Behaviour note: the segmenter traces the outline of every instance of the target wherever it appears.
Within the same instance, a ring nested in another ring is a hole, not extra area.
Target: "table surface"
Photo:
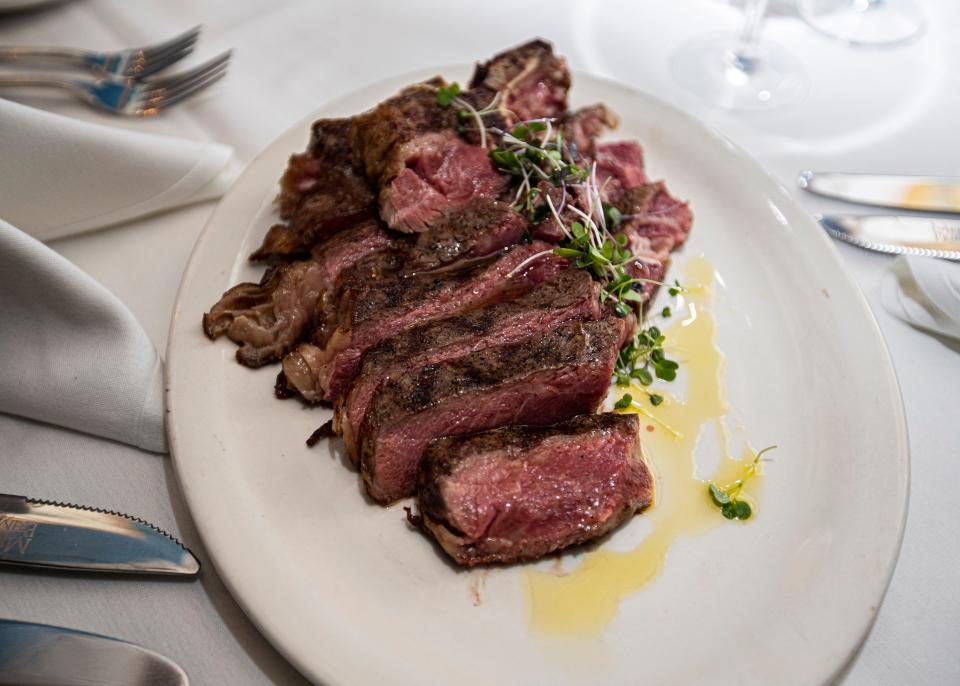
[[[815,33],[795,16],[790,2],[774,2],[764,36],[791,49],[808,72],[813,87],[806,101],[781,111],[748,114],[714,111],[685,96],[671,81],[668,58],[683,44],[705,34],[737,31],[741,17],[739,7],[711,0],[666,2],[611,0],[601,3],[567,1],[485,2],[483,8],[440,0],[397,2],[158,1],[85,0],[0,18],[0,43],[83,45],[107,49],[149,43],[199,23],[205,27],[196,60],[235,48],[230,77],[212,91],[161,117],[143,121],[112,119],[45,92],[18,94],[17,100],[87,120],[231,145],[241,166],[298,119],[324,102],[389,75],[446,64],[468,62],[538,34],[552,40],[575,69],[623,81],[686,108],[746,148],[811,211],[851,211],[849,207],[801,194],[793,183],[799,169],[959,175],[960,47],[950,27],[960,26],[960,5],[948,0],[923,3],[929,28],[919,41],[896,49],[853,49]],[[3,491],[100,506],[135,513],[178,535],[207,565],[199,582],[80,578],[12,572],[0,572],[0,616],[70,626],[132,640],[162,652],[182,664],[196,684],[295,684],[304,682],[245,617],[210,564],[181,495],[168,457],[34,422],[0,414],[0,483]],[[953,515],[956,477],[950,470],[960,450],[955,389],[960,387],[960,344],[921,333],[888,314],[879,303],[879,284],[890,258],[839,244],[841,256],[871,304],[895,363],[908,419],[912,460],[910,507],[902,551],[893,580],[873,630],[842,681],[848,685],[960,683],[960,593],[956,582],[960,551],[960,519]],[[177,287],[191,248],[214,205],[206,203],[103,231],[56,241],[51,246],[113,291],[140,320],[159,349],[164,350]]]

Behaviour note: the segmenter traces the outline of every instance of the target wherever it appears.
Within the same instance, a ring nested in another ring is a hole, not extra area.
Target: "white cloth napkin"
[[[960,264],[931,258],[901,256],[892,264],[881,285],[881,299],[887,310],[899,318],[919,328],[960,340]]]
[[[102,227],[222,195],[235,176],[231,148],[215,144],[204,144],[88,123],[0,99],[0,217],[43,241]]]
[[[113,439],[155,452],[166,452],[161,359],[144,330],[127,308],[104,287],[48,247],[0,219],[0,412],[26,417]]]

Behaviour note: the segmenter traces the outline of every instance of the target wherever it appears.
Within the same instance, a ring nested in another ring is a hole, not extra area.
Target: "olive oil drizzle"
[[[670,547],[677,538],[698,535],[720,525],[729,525],[709,496],[708,482],[730,483],[747,476],[757,453],[747,444],[737,460],[728,453],[731,439],[724,420],[730,411],[724,393],[724,357],[717,345],[717,325],[713,312],[715,269],[704,257],[694,257],[684,264],[685,301],[674,308],[673,322],[666,330],[666,343],[675,357],[682,360],[687,382],[682,398],[659,390],[664,400],[654,407],[642,387],[626,389],[636,400],[620,412],[636,412],[643,415],[641,441],[646,458],[657,478],[653,505],[642,517],[653,529],[632,551],[622,552],[602,548],[586,553],[569,573],[559,576],[530,567],[525,571],[530,627],[539,634],[559,636],[597,636],[616,615],[621,601],[653,581],[664,567]],[[710,426],[714,427],[722,453],[717,470],[705,476],[698,473],[696,450],[702,433]],[[755,509],[762,489],[762,461],[738,495]],[[619,398],[625,389],[617,390],[613,399]]]

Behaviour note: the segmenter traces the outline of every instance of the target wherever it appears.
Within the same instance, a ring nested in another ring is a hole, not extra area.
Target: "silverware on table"
[[[189,680],[184,670],[173,661],[155,652],[121,640],[96,634],[48,625],[0,619],[0,684],[20,686],[40,685],[49,686],[189,686]]]
[[[201,27],[197,26],[165,42],[142,47],[108,52],[99,52],[72,48],[17,46],[0,46],[0,62],[12,62],[20,64],[49,64],[86,69],[96,74],[130,78],[143,78],[159,71],[182,59],[192,51],[200,33]]]
[[[952,213],[960,213],[960,177],[933,177],[802,171],[798,179],[800,187],[812,193],[850,202],[902,209]]]
[[[35,75],[0,75],[0,88],[49,87],[66,90],[91,106],[117,114],[133,116],[153,116],[210,86],[225,75],[231,52],[227,51],[192,70],[148,80],[106,78],[94,80],[73,79],[51,74]]]
[[[815,217],[831,236],[842,241],[864,248],[885,253],[913,255],[954,260],[960,260],[960,220],[953,220],[923,217],[876,216],[864,215],[817,215]]]
[[[200,563],[180,542],[147,522],[123,514],[73,505],[32,500],[20,496],[0,494],[0,563],[25,567],[94,572],[115,572],[137,574],[195,576],[200,572]]]

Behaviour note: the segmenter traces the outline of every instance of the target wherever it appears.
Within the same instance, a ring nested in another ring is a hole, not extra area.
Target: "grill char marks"
[[[315,324],[317,305],[342,272],[364,256],[386,247],[391,240],[376,222],[369,221],[357,227],[350,233],[335,236],[315,249],[310,259],[277,265],[268,270],[259,284],[242,283],[229,289],[203,318],[204,333],[212,339],[224,335],[242,346],[237,352],[237,360],[246,366],[257,367],[279,359],[297,343],[307,337]]]
[[[422,323],[477,308],[489,303],[512,298],[528,291],[566,266],[566,260],[549,254],[522,268],[523,262],[546,248],[544,243],[516,245],[485,264],[458,271],[409,275],[393,275],[380,281],[355,279],[351,286],[340,291],[335,327],[322,345],[304,344],[284,359],[283,367],[289,386],[309,402],[336,400],[358,373],[362,356],[369,349],[383,340]]]
[[[499,108],[500,116],[505,126],[511,126],[518,121],[563,115],[567,108],[567,96],[570,85],[570,74],[564,59],[554,54],[550,44],[541,40],[534,40],[498,54],[488,61],[477,65],[470,84],[471,94],[486,105],[498,92],[501,98]]]
[[[512,343],[543,333],[570,319],[594,320],[600,316],[597,284],[582,270],[568,268],[515,300],[498,303],[460,315],[421,325],[384,341],[366,353],[360,371],[348,394],[337,403],[335,423],[344,440],[347,452],[356,463],[358,457],[356,438],[373,397],[379,387],[395,375],[430,364],[435,364],[484,349]]]
[[[482,350],[454,360],[428,365],[397,375],[382,385],[371,404],[359,434],[361,471],[371,497],[386,504],[413,493],[421,455],[431,439],[478,431],[510,424],[550,424],[576,415],[595,411],[606,395],[624,322],[615,318],[593,322],[566,324],[520,343]]]
[[[426,449],[418,476],[418,503],[423,525],[456,562],[466,565],[534,559],[559,549],[601,537],[653,501],[653,478],[640,453],[637,415],[602,414],[582,416],[548,427],[514,426],[466,436],[436,439]]]
[[[251,259],[272,261],[296,259],[306,257],[313,246],[335,233],[376,217],[375,196],[364,175],[354,169],[347,137],[352,125],[353,119],[323,119],[314,123],[310,143],[306,151],[292,156],[280,183],[281,189],[277,199],[281,217],[286,222],[272,226],[260,247],[251,255]]]

